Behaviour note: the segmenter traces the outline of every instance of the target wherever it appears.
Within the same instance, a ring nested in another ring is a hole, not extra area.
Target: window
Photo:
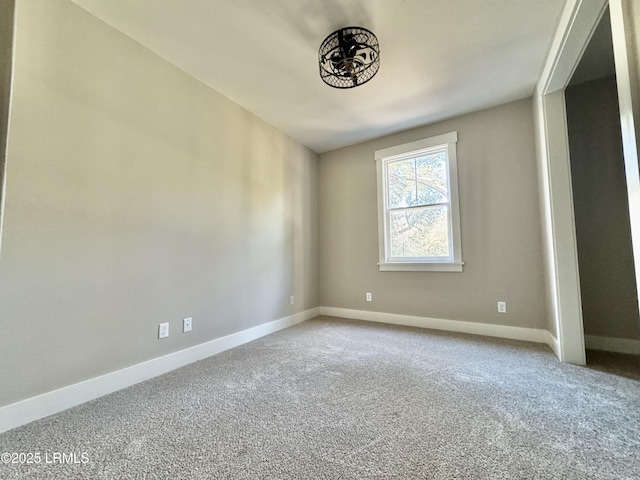
[[[463,267],[461,247],[456,154],[457,131],[446,134],[381,150],[375,152],[378,175],[379,241],[380,260],[379,267],[381,271],[444,271],[461,272]]]

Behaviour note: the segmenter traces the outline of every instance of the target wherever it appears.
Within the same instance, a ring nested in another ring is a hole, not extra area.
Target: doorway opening
[[[565,98],[573,201],[583,323],[587,365],[622,371],[632,366],[632,371],[640,372],[640,355],[636,358],[619,355],[640,354],[640,320],[627,188],[610,15],[607,7],[565,91]]]

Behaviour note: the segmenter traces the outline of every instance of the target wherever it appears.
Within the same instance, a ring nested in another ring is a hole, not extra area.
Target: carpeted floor
[[[320,317],[127,389],[0,435],[0,452],[41,452],[41,464],[17,466],[0,464],[0,478],[121,479],[203,479],[207,478],[236,479],[453,479],[640,479],[640,378],[559,363],[548,347],[525,343]],[[56,453],[76,453],[78,464],[44,463]]]

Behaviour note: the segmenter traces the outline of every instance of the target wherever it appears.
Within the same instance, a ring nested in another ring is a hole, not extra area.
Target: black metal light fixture
[[[346,27],[338,30],[329,35],[321,44],[319,52],[319,59],[320,75],[323,81],[333,87],[343,89],[356,87],[369,81],[378,71],[380,63],[379,56],[379,44],[375,35],[367,29],[360,27]]]

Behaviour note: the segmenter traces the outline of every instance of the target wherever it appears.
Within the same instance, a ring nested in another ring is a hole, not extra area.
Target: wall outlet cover
[[[159,339],[166,338],[169,336],[169,323],[168,322],[159,324],[158,333],[158,337]]]
[[[184,333],[188,332],[192,330],[192,318],[190,317],[183,319],[183,331]]]

